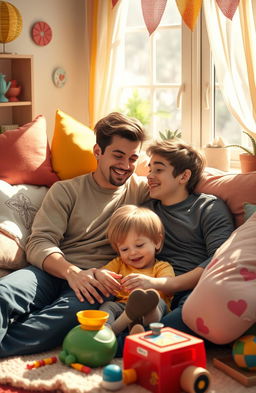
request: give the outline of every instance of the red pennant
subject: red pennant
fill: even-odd
[[[112,7],[114,8],[117,3],[119,0],[112,0]]]
[[[153,33],[158,26],[160,22],[166,6],[167,0],[141,0],[142,10],[145,23],[148,31],[150,35]]]
[[[219,7],[224,15],[225,16],[231,20],[233,20],[232,19],[239,4],[239,1],[241,0],[216,0],[217,3]]]

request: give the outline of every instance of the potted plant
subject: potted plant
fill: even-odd
[[[162,140],[163,140],[180,139],[182,135],[180,130],[179,129],[173,130],[167,129],[163,132],[159,131],[159,134]]]
[[[239,144],[233,144],[225,146],[227,147],[236,147],[241,149],[245,151],[246,152],[239,155],[241,168],[241,172],[244,173],[250,172],[252,171],[256,171],[256,133],[249,131],[241,131],[248,136],[250,140],[252,145],[252,149],[250,149]]]
[[[206,165],[209,167],[215,168],[224,171],[229,171],[230,165],[230,158],[229,151],[225,148],[225,144],[222,138],[220,137],[215,139],[212,143],[207,144],[204,148],[204,152],[206,161]]]

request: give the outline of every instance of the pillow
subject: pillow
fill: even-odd
[[[197,186],[195,191],[214,195],[224,200],[232,213],[234,215],[236,226],[241,225],[244,221],[244,210],[243,206],[245,202],[256,204],[256,172],[253,172],[241,174],[235,174],[225,173],[218,171],[211,172],[211,169],[206,169],[201,180]]]
[[[208,340],[217,344],[225,344],[235,340],[246,332],[256,321],[256,299],[255,295],[256,281],[256,212],[242,225],[234,231],[231,235],[215,253],[211,261],[204,271],[197,285],[184,304],[182,314],[184,322],[194,331]]]
[[[25,251],[20,247],[14,239],[1,232],[0,233],[0,276],[5,275],[9,272],[27,266]]]
[[[22,184],[43,185],[50,186],[59,179],[52,169],[51,162],[50,151],[47,138],[46,129],[46,119],[41,115],[39,115],[31,122],[14,130],[10,130],[5,132],[0,135],[0,180],[3,180],[11,184]]]
[[[60,110],[56,110],[55,126],[51,148],[53,168],[61,179],[69,179],[95,170],[98,165],[93,153],[93,147],[97,141],[94,133],[92,130],[62,111]]]
[[[252,214],[256,212],[256,205],[248,203],[244,203],[244,219],[247,220]]]
[[[47,187],[31,185],[23,185],[13,186],[4,181],[0,180],[0,268],[9,269],[16,269],[25,266],[26,262],[24,250],[27,238],[31,231],[31,227],[35,214],[39,208],[44,197],[48,189]]]

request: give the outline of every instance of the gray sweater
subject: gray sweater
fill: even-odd
[[[49,190],[46,195],[40,208],[35,217],[32,228],[32,232],[26,246],[27,260],[32,264],[42,268],[42,264],[45,258],[49,255],[56,252],[61,254],[71,263],[83,269],[95,267],[100,267],[108,262],[116,256],[116,252],[114,252],[106,238],[106,230],[110,217],[117,208],[125,204],[142,204],[148,197],[148,190],[146,178],[139,177],[133,174],[124,185],[114,190],[101,188],[95,181],[91,173],[90,174],[79,176],[72,179],[56,182]]]
[[[212,195],[200,194],[193,193],[187,199],[179,203],[169,206],[163,206],[159,200],[149,200],[145,205],[157,213],[164,225],[165,229],[165,241],[163,249],[157,257],[158,259],[168,261],[172,264],[176,275],[188,272],[199,266],[205,267],[208,263],[216,250],[230,235],[234,229],[233,217],[224,202],[220,199]]]

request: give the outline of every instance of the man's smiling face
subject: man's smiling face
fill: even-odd
[[[131,141],[125,138],[114,135],[112,139],[112,143],[108,146],[107,146],[103,154],[98,144],[94,148],[94,152],[96,157],[98,161],[98,166],[94,174],[94,178],[97,183],[104,188],[113,189],[120,186],[124,184],[134,171],[136,167],[136,163],[138,159],[141,147],[141,142],[135,141]]]

